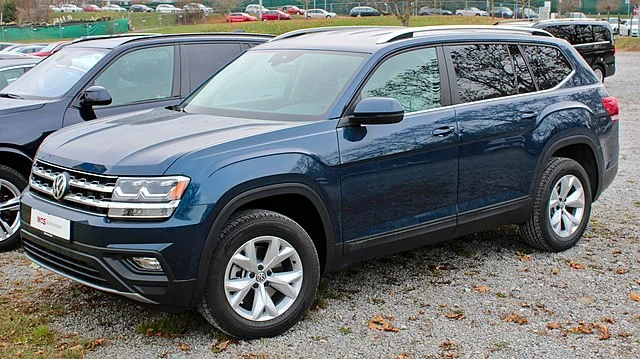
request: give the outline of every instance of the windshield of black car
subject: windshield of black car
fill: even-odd
[[[246,53],[233,62],[212,78],[198,91],[190,96],[181,108],[188,113],[203,113],[222,116],[261,119],[310,121],[323,119],[350,80],[364,61],[367,55],[359,53],[299,50],[254,50]]]
[[[66,47],[47,58],[8,86],[1,90],[3,94],[9,94],[27,99],[53,99],[58,98],[66,93],[101,59],[110,51],[108,49],[69,47]]]

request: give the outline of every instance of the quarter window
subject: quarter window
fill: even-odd
[[[611,32],[606,26],[600,25],[592,25],[594,37],[595,42],[611,42]]]
[[[441,83],[436,52],[435,48],[426,48],[402,53],[387,60],[377,68],[366,84],[361,92],[361,98],[376,97],[389,97],[398,100],[406,112],[413,112],[436,108],[441,106]]]
[[[534,92],[536,91],[532,76],[522,55],[517,45],[510,45],[509,48],[513,61],[514,66],[514,70],[517,86],[517,90],[518,94]]]
[[[113,63],[95,80],[95,84],[106,88],[111,93],[113,106],[153,100],[172,98],[174,74],[174,46],[162,46],[133,51],[122,56]]]
[[[515,82],[514,71],[509,52],[508,45],[488,44],[476,44],[472,45],[456,46],[450,47],[450,52],[456,74],[456,79],[460,100],[464,103],[512,95],[517,93]]]
[[[539,89],[544,90],[552,88],[556,86],[564,80],[573,70],[566,59],[558,49],[547,46],[538,46],[528,45],[522,47],[524,53],[527,58],[534,75],[537,80]]]

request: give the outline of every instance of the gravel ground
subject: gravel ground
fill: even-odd
[[[633,114],[640,113],[636,77],[640,70],[640,53],[618,53],[618,74],[605,81],[610,91],[621,103],[621,162],[617,179],[593,207],[592,220],[583,240],[574,248],[563,253],[553,254],[531,250],[521,242],[514,226],[466,237],[446,244],[366,262],[323,278],[323,296],[328,298],[326,308],[312,311],[308,317],[282,336],[260,340],[231,342],[221,354],[211,352],[220,335],[196,315],[186,317],[192,322],[186,334],[168,338],[135,333],[140,322],[166,318],[166,314],[148,311],[128,301],[83,287],[51,273],[38,269],[25,260],[20,250],[0,254],[0,296],[34,287],[40,295],[32,297],[35,303],[62,306],[67,314],[54,321],[51,327],[63,333],[76,333],[88,339],[106,338],[105,343],[87,354],[88,358],[214,357],[299,357],[464,358],[522,358],[563,357],[640,358],[640,303],[629,299],[632,292],[640,292],[640,188],[640,121]],[[368,321],[378,315],[384,315],[398,331],[380,331],[368,328]],[[601,334],[606,326],[610,339]]]

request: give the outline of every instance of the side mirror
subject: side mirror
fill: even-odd
[[[380,124],[390,124],[397,123],[403,120],[404,114],[404,110],[401,104],[396,99],[381,97],[372,97],[363,99],[356,105],[351,122],[365,125],[369,124],[373,125]]]
[[[80,100],[80,104],[87,107],[108,105],[112,103],[112,98],[108,90],[101,86],[89,86],[85,91]]]

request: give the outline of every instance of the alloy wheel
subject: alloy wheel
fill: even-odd
[[[568,174],[560,178],[556,183],[552,189],[548,205],[548,213],[551,226],[554,233],[560,237],[565,238],[569,237],[579,228],[584,216],[585,200],[585,195],[583,185],[576,176]]]
[[[19,229],[20,225],[19,211],[20,205],[20,190],[12,183],[3,179],[0,179],[0,241],[6,240],[13,236]]]

